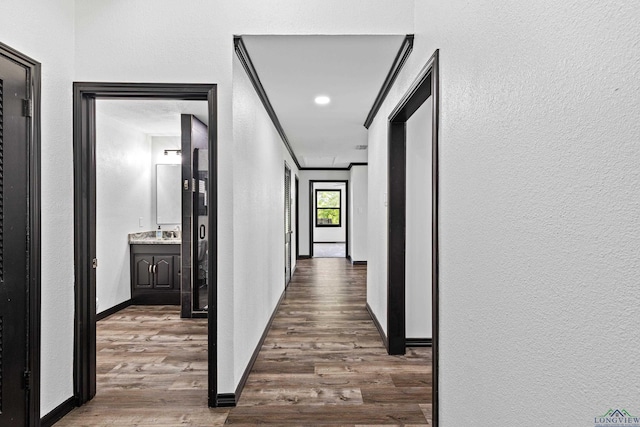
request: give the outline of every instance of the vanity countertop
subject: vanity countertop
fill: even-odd
[[[172,244],[181,244],[180,231],[163,231],[163,238],[160,239],[156,238],[156,231],[146,231],[148,232],[133,233],[129,234],[128,237],[129,244],[152,244],[154,245],[159,244],[163,245]]]

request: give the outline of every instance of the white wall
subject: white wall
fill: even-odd
[[[97,0],[76,1],[76,79],[91,81],[200,82],[213,82],[219,85],[218,101],[219,171],[218,193],[220,199],[218,217],[219,222],[218,323],[219,393],[226,393],[235,391],[234,364],[247,358],[246,354],[234,354],[234,306],[243,304],[242,300],[234,297],[235,288],[259,284],[240,284],[234,277],[235,265],[234,208],[234,158],[232,122],[232,38],[234,34],[404,34],[413,32],[413,0],[401,0],[391,3],[384,0],[354,0],[347,2],[336,0],[308,0],[302,5],[298,0],[279,0],[264,2],[245,0],[223,1],[196,0],[188,2],[173,0],[133,0],[128,2]],[[300,252],[305,253],[301,244]]]
[[[377,226],[383,227],[385,215],[376,211],[383,205],[375,184],[386,180],[386,117],[434,50],[440,49],[440,288],[440,382],[441,426],[466,425],[592,425],[594,417],[612,407],[638,410],[640,366],[628,355],[637,353],[640,336],[634,333],[640,313],[637,288],[640,271],[640,227],[639,124],[640,100],[640,3],[629,1],[606,1],[587,4],[577,1],[520,3],[516,2],[417,1],[415,50],[371,128],[369,144],[370,245],[368,295],[379,311],[384,290],[386,241]]]
[[[310,181],[335,180],[349,180],[349,171],[303,170],[299,172],[300,183],[299,222],[299,242],[300,246],[299,253],[302,256],[308,256],[310,253],[309,236],[310,238],[309,217],[314,212],[310,211]]]
[[[42,161],[41,172],[42,205],[41,214],[42,257],[41,272],[42,277],[41,381],[41,410],[43,415],[73,395],[72,379],[74,301],[73,296],[73,204],[72,199],[73,177],[72,154],[72,85],[74,70],[74,0],[39,1],[35,0],[3,0],[0,9],[0,41],[42,63],[41,157]]]
[[[150,230],[149,217],[152,203],[151,186],[156,177],[150,163],[151,153],[151,141],[145,134],[122,122],[105,115],[101,110],[101,101],[96,101],[96,219],[97,225],[96,236],[98,267],[96,275],[97,314],[131,298],[130,275],[130,249],[127,234],[137,232]],[[143,226],[139,226],[139,220],[142,216]]]
[[[367,257],[368,205],[368,168],[365,164],[351,167],[349,182],[350,186],[349,197],[349,250],[352,261],[367,261]]]
[[[387,171],[387,127],[386,118],[393,107],[389,107],[391,100],[398,97],[399,82],[391,88],[387,99],[383,105],[384,109],[380,111],[370,126],[368,137],[368,194],[367,198],[368,210],[367,234],[368,238],[367,283],[367,303],[376,317],[385,334],[387,329],[387,249],[388,217],[387,196],[388,192]]]
[[[431,274],[432,236],[431,232],[432,208],[431,204],[432,200],[431,152],[432,146],[432,98],[428,98],[425,102],[409,119],[406,124],[406,251],[405,280],[406,338],[432,338],[432,319]]]
[[[315,208],[315,195],[316,190],[340,190],[341,194],[341,204],[340,227],[319,227],[316,225],[317,221],[317,210],[314,208],[312,213],[313,217],[313,235],[314,243],[327,242],[346,242],[347,216],[347,198],[346,183],[317,182],[313,184],[313,205]]]
[[[234,258],[235,298],[239,303],[234,305],[234,353],[237,359],[234,368],[234,381],[239,381],[261,336],[265,326],[285,288],[285,256],[284,165],[287,161],[293,177],[298,171],[256,93],[239,60],[234,58],[233,78],[234,162],[237,166],[234,170]],[[291,254],[295,255],[295,246]]]
[[[157,230],[159,224],[157,224],[157,196],[156,165],[161,164],[181,164],[181,157],[171,153],[164,155],[164,149],[181,150],[181,136],[151,136],[151,153],[150,157],[151,165],[151,198],[152,198],[150,218],[151,226],[150,230]],[[175,226],[180,224],[166,224],[160,225],[163,230],[174,230]],[[176,203],[181,204],[181,200],[177,200]]]

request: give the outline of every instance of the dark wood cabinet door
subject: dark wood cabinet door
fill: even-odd
[[[135,255],[134,260],[135,269],[135,273],[134,288],[141,289],[147,289],[152,288],[152,283],[153,276],[151,268],[153,264],[153,257],[148,255]]]
[[[155,282],[153,288],[158,289],[169,290],[174,288],[174,281],[173,266],[174,256],[170,255],[166,256],[154,256],[154,276]]]
[[[131,292],[133,304],[142,305],[180,305],[180,244],[131,244]]]

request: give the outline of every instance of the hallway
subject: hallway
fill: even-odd
[[[366,266],[352,265],[344,259],[334,258],[315,259],[299,260],[294,275],[236,408],[232,409],[227,419],[227,424],[256,423],[270,423],[281,425],[338,424],[342,425],[393,424],[426,425],[425,417],[430,415],[431,383],[430,349],[424,348],[408,349],[406,356],[388,356],[378,333],[366,309]]]
[[[425,418],[430,418],[431,381],[430,348],[408,349],[407,356],[388,356],[377,331],[365,307],[366,266],[353,266],[343,258],[298,260],[297,267],[236,408],[206,409],[206,324],[199,319],[179,319],[178,313],[171,313],[172,307],[130,307],[98,323],[98,394],[92,402],[75,410],[56,425],[61,426],[134,425],[141,426],[212,425],[233,424],[316,425],[403,425],[428,425]]]

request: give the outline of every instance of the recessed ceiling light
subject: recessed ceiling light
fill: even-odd
[[[321,96],[317,96],[314,101],[315,101],[316,104],[321,105],[325,105],[329,104],[331,100],[330,99],[328,96],[322,95]]]

